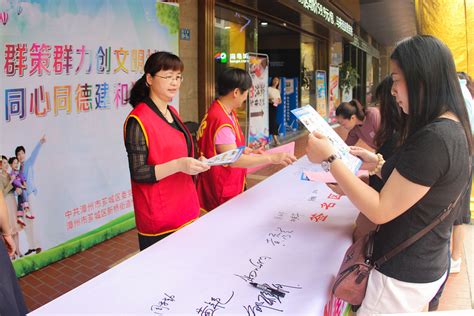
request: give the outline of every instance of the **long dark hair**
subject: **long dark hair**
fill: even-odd
[[[357,118],[362,121],[365,119],[366,113],[366,106],[362,105],[358,100],[354,99],[349,102],[342,102],[336,109],[336,116],[341,116],[345,119],[349,119],[353,116],[351,115],[356,115]]]
[[[384,143],[392,138],[395,133],[400,131],[402,122],[402,115],[401,110],[391,92],[393,81],[391,76],[387,76],[376,88],[374,98],[379,103],[380,117],[381,117],[380,126],[375,135],[374,142],[377,148],[380,148]]]
[[[416,35],[398,43],[391,55],[391,60],[397,63],[403,74],[406,82],[408,93],[409,113],[405,122],[402,126],[400,135],[402,143],[411,135],[434,120],[447,111],[453,112],[460,121],[465,132],[470,153],[472,149],[471,130],[467,118],[468,116],[457,75],[453,58],[449,48],[437,38],[427,35]]]
[[[146,79],[146,75],[149,74],[153,76],[158,72],[162,70],[168,70],[179,71],[183,72],[184,66],[182,62],[179,57],[171,53],[162,51],[160,52],[156,52],[150,55],[147,60],[144,66],[144,73],[142,77],[136,81],[131,90],[130,94],[129,103],[134,107],[145,100],[149,95],[150,89],[147,84]]]

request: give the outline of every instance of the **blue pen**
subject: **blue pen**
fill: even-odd
[[[251,285],[259,289],[267,292],[273,295],[275,295],[280,297],[284,297],[285,295],[285,293],[276,289],[272,288],[265,284],[259,284],[254,282],[250,282],[250,286]]]

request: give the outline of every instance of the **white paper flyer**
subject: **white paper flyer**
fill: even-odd
[[[312,106],[306,104],[306,106],[292,110],[291,112],[296,116],[311,133],[315,131],[325,135],[331,142],[341,159],[352,172],[356,174],[363,162],[358,158],[350,153],[350,148],[324,119],[319,114]]]

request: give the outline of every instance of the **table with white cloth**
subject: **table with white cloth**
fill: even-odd
[[[321,170],[320,166],[312,164],[304,157],[179,231],[80,286],[32,312],[31,315],[54,314],[124,314],[145,315],[190,314],[207,315],[222,314],[253,315],[262,314],[323,315],[325,307],[330,299],[330,288],[345,252],[351,243],[351,236],[357,211],[348,199],[334,194],[325,184],[302,180],[302,170]],[[268,285],[285,293],[283,297],[252,287],[250,282]]]

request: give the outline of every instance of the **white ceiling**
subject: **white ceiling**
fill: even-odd
[[[416,20],[416,16],[414,0],[360,0],[360,9],[361,15],[360,26],[366,31],[379,43],[385,46],[391,46],[400,40],[407,37],[412,36],[417,34]]]

